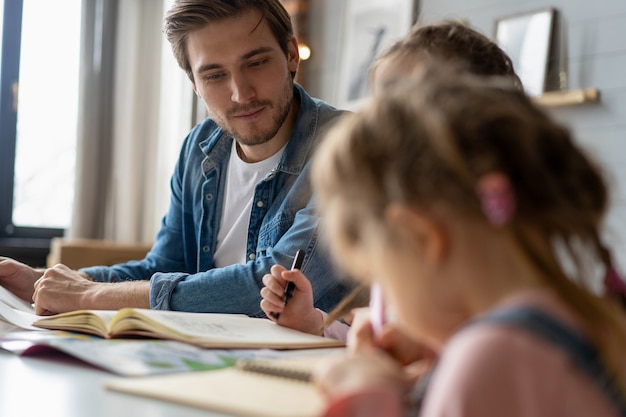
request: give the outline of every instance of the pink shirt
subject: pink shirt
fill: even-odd
[[[617,412],[604,394],[586,374],[573,366],[562,349],[525,330],[509,325],[486,324],[473,326],[458,332],[448,342],[442,354],[435,373],[430,382],[420,417],[618,417]],[[580,328],[574,316],[563,303],[547,291],[529,291],[506,299],[496,307],[532,306],[541,309],[575,330]],[[345,397],[335,399],[327,410],[326,417],[366,416],[383,415],[387,417],[396,417],[402,415],[397,406],[387,406],[387,412],[380,414],[380,409],[375,407],[377,413],[367,413],[367,403],[379,402],[384,393],[384,389],[376,396],[370,394],[371,401],[358,393]],[[350,408],[350,400],[360,402],[360,406]],[[621,365],[620,373],[626,372],[626,359]],[[344,411],[359,409],[358,413]],[[394,397],[388,392],[389,400]]]
[[[598,389],[589,377],[570,363],[563,350],[527,331],[509,326],[487,324],[472,327],[456,334],[445,347],[425,400],[422,417],[459,417],[463,416],[498,417],[582,417],[617,416],[617,412],[602,391]],[[535,306],[553,315],[565,324],[577,329],[575,318],[558,299],[548,292],[530,291],[505,300],[500,306]],[[622,372],[626,371],[626,363],[622,363]]]

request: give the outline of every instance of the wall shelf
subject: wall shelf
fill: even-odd
[[[585,88],[583,89],[571,90],[547,92],[544,93],[540,96],[534,98],[535,102],[541,106],[550,107],[558,107],[578,105],[586,103],[594,103],[599,101],[600,95],[599,90],[595,88]]]

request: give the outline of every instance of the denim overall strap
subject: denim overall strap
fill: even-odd
[[[623,394],[618,388],[606,370],[595,347],[580,335],[551,316],[539,310],[525,307],[521,308],[496,310],[473,320],[471,324],[488,324],[492,323],[509,324],[525,329],[564,350],[575,365],[590,377],[600,390],[606,394],[609,399],[619,412],[619,416],[626,417],[626,402]]]

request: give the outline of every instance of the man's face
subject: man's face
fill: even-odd
[[[190,33],[187,42],[189,59],[194,79],[194,90],[203,100],[212,119],[242,145],[252,146],[266,143],[275,137],[288,115],[293,97],[293,83],[290,73],[298,67],[297,44],[294,37],[289,44],[289,57],[285,56],[269,27],[264,20],[259,23],[261,14],[254,10],[249,10],[238,16],[211,23],[200,29]]]

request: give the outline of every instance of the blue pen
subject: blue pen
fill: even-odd
[[[295,284],[290,281],[286,284],[284,292],[283,301],[285,307],[291,297],[292,298],[295,291]],[[301,268],[304,258],[305,252],[301,249],[296,252],[293,263],[291,269],[292,270]],[[270,313],[277,321],[279,318],[281,313]]]

